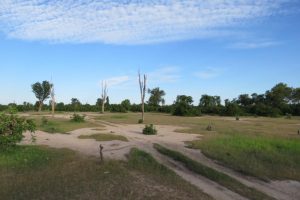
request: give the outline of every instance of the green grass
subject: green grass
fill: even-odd
[[[95,139],[97,141],[109,141],[116,140],[123,141],[127,142],[128,140],[127,138],[121,135],[118,135],[106,133],[96,133],[98,134],[85,135],[81,135],[77,137],[80,139]]]
[[[83,122],[79,123],[71,121],[71,120],[59,118],[53,118],[49,117],[48,119],[47,117],[48,122],[47,124],[43,124],[41,118],[37,118],[35,119],[37,123],[37,129],[45,132],[52,133],[61,133],[66,134],[71,131],[78,129],[84,128],[101,127],[101,125],[89,122]]]
[[[134,148],[130,153],[128,162],[108,160],[100,164],[98,159],[91,157],[84,157],[77,154],[72,151],[64,149],[55,149],[38,146],[21,146],[6,152],[0,152],[0,195],[1,199],[53,199],[57,200],[68,199],[150,199],[197,199],[210,200],[210,197],[183,180],[175,174],[160,165],[148,154]]]
[[[159,152],[165,155],[170,157],[176,161],[178,161],[182,163],[186,167],[190,170],[203,176],[213,181],[218,183],[223,186],[247,198],[255,200],[260,200],[273,199],[273,198],[253,188],[249,187],[245,185],[233,178],[221,172],[217,171],[202,164],[189,158],[186,156],[176,151],[171,150],[157,144],[154,144],[154,148]]]
[[[232,168],[245,174],[254,176],[264,180],[271,179],[291,179],[300,181],[300,139],[269,137],[258,135],[247,135],[240,133],[228,134],[216,135],[204,140],[194,141],[190,143],[191,148],[200,148],[204,154],[209,157],[220,161],[224,164]]]

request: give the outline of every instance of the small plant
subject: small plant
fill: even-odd
[[[287,119],[291,119],[292,117],[292,115],[288,113],[287,112],[285,118]]]
[[[48,119],[47,118],[43,116],[41,120],[43,126],[48,124]]]
[[[240,119],[238,115],[235,116],[236,121],[239,121]]]
[[[71,121],[80,123],[85,121],[85,118],[84,120],[85,116],[81,116],[81,115],[74,113],[72,117],[71,116]]]
[[[212,126],[210,125],[208,125],[206,129],[208,131],[212,131]]]
[[[143,119],[139,119],[138,122],[140,124],[144,123],[143,122]]]
[[[33,120],[27,120],[24,118],[18,117],[17,115],[9,114],[11,115],[4,114],[0,114],[0,148],[6,148],[12,146],[14,146],[16,143],[21,141],[23,137],[23,132],[27,131],[34,132],[36,129],[36,125],[34,124]]]
[[[149,124],[151,125],[145,125],[145,128],[143,130],[143,134],[148,135],[156,135],[157,134],[157,130],[155,128],[153,124]]]

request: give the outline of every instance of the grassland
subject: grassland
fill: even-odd
[[[154,144],[154,148],[160,153],[170,157],[175,160],[180,162],[186,167],[190,170],[207,178],[213,181],[218,183],[223,186],[249,199],[254,200],[269,200],[273,199],[265,194],[253,188],[246,186],[240,182],[233,178],[221,172],[217,171],[202,164],[189,158],[186,156],[176,151],[171,150],[157,144]]]
[[[128,140],[127,138],[121,135],[112,134],[108,133],[95,133],[97,134],[85,135],[81,135],[77,137],[80,139],[93,139],[97,141],[109,141],[116,140],[123,141],[127,142]]]
[[[254,176],[264,180],[273,179],[285,179],[300,180],[300,136],[296,133],[300,128],[300,117],[294,117],[291,119],[280,118],[252,117],[240,117],[239,122],[232,117],[205,116],[199,117],[178,117],[165,114],[151,113],[146,113],[145,120],[146,124],[152,123],[156,125],[171,125],[182,126],[182,128],[178,128],[177,132],[200,134],[204,136],[198,141],[193,141],[189,143],[189,147],[200,149],[207,156],[218,161],[223,164],[245,174]],[[136,123],[140,116],[138,113],[128,113],[124,114],[109,114],[97,118],[99,119],[117,123]],[[209,124],[212,126],[212,131],[205,130]]]
[[[68,119],[60,118],[53,118],[49,117],[45,119],[47,119],[47,123],[43,123],[42,117],[34,117],[34,121],[35,120],[37,125],[37,129],[43,131],[50,133],[61,133],[66,134],[71,131],[78,129],[84,128],[101,127],[101,125],[93,123],[87,121],[78,123],[79,122],[74,122]]]
[[[116,161],[106,161],[100,165],[96,158],[89,158],[78,155],[72,151],[64,149],[54,149],[38,146],[18,146],[18,148],[2,151],[0,155],[0,195],[1,199],[84,199],[211,199],[210,197],[183,180],[174,173],[158,163],[148,154],[137,149],[132,149],[129,155],[128,162]]]

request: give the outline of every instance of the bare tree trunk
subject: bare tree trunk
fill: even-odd
[[[39,107],[38,112],[41,112],[43,104],[44,103],[40,101],[39,103]]]
[[[140,72],[138,73],[139,79],[140,92],[141,96],[141,102],[142,116],[142,120],[144,123],[144,102],[146,90],[146,80],[147,78],[145,74],[144,73],[144,78],[142,81],[141,78]]]
[[[102,95],[101,93],[102,101],[102,105],[101,112],[104,113],[106,100],[107,96],[107,85],[106,81],[102,81]]]
[[[54,87],[52,83],[51,90],[51,98],[52,112],[52,117],[54,117],[55,109],[55,98]]]

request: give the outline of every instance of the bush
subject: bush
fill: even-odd
[[[287,119],[291,119],[292,117],[292,115],[288,113],[287,112],[285,118]]]
[[[235,116],[236,121],[240,121],[238,120],[240,119],[238,115]]]
[[[81,115],[74,113],[72,117],[71,116],[71,121],[80,123],[85,121],[84,117],[85,119],[85,116],[83,115]]]
[[[5,148],[10,146],[14,146],[16,143],[21,141],[23,137],[23,132],[28,131],[33,132],[36,130],[36,126],[33,121],[34,120],[26,120],[25,118],[21,118],[16,115],[12,114],[9,115],[5,114],[0,114],[0,148]]]
[[[154,124],[149,124],[151,125],[145,125],[145,128],[143,130],[143,134],[148,135],[156,135],[157,133],[157,131],[153,125]]]
[[[143,119],[139,119],[138,122],[140,124],[144,123],[143,122]]]
[[[47,125],[48,123],[48,119],[47,118],[43,116],[41,120],[42,124],[43,125]]]

